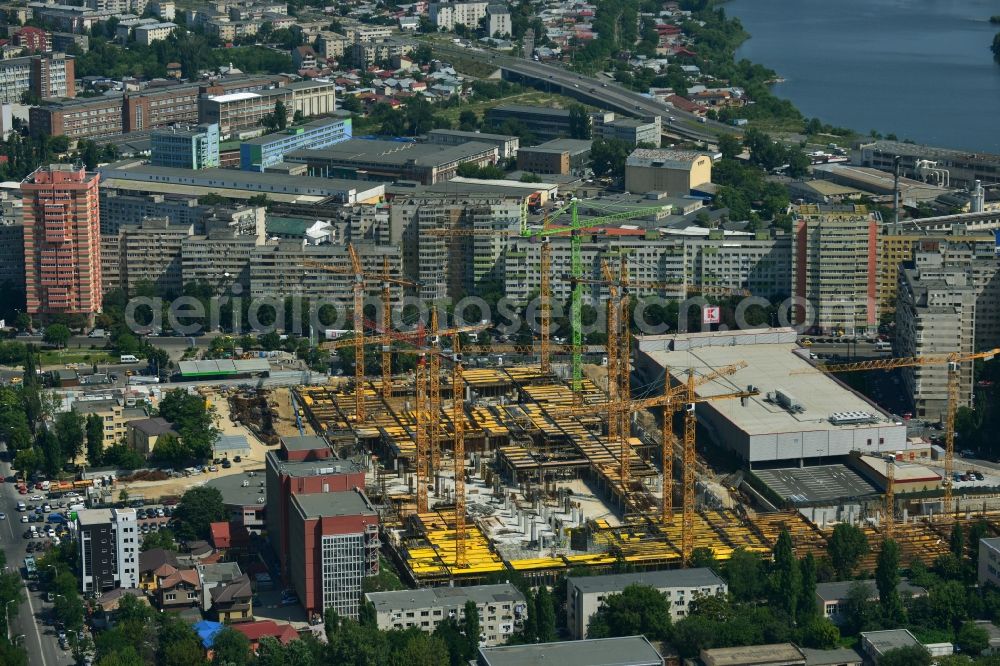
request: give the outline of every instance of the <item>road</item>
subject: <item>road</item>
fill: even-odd
[[[534,61],[510,57],[486,49],[461,47],[433,42],[432,47],[436,54],[451,55],[482,62],[495,66],[505,72],[548,87],[558,87],[567,95],[596,106],[632,116],[647,117],[657,115],[662,118],[664,132],[675,134],[691,139],[711,143],[715,142],[719,133],[733,133],[734,128],[715,121],[700,122],[697,116],[623,87],[604,78],[595,78],[583,75],[555,66]],[[427,42],[404,38],[398,40],[416,46]]]
[[[74,663],[71,651],[63,651],[58,644],[58,639],[53,629],[43,623],[44,616],[50,612],[52,605],[45,601],[42,594],[25,589],[25,599],[11,623],[11,632],[13,636],[24,635],[23,644],[28,653],[31,666],[63,666]],[[8,567],[20,569],[26,554],[26,546],[28,541],[23,538],[16,505],[19,498],[14,485],[5,481],[0,486],[0,510],[6,514],[6,519],[0,522],[0,546],[6,555]],[[11,474],[10,465],[3,461],[0,465],[0,473],[5,478],[9,478]]]

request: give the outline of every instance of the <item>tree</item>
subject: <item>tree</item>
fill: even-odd
[[[449,663],[450,657],[447,645],[441,639],[417,630],[411,630],[408,634],[405,642],[394,663],[407,666],[438,666]]]
[[[227,626],[215,635],[212,647],[214,655],[212,660],[213,664],[232,666],[244,666],[250,662],[250,644],[246,635]]]
[[[831,649],[835,647],[839,644],[840,636],[840,632],[837,626],[827,618],[813,614],[808,620],[802,628],[802,642],[804,646],[816,649]]]
[[[359,623],[362,627],[377,628],[377,612],[373,603],[363,599],[359,609]]]
[[[225,507],[221,493],[218,489],[204,486],[190,489],[183,495],[174,512],[174,518],[177,523],[177,535],[184,540],[201,539],[208,539],[210,532],[210,523],[228,520],[228,512]]]
[[[996,61],[1000,64],[1000,31],[994,37],[991,47],[992,52]]]
[[[54,424],[54,432],[59,444],[63,460],[75,458],[82,450],[85,437],[84,428],[84,421],[74,408],[67,412],[63,412],[57,415]]]
[[[579,139],[587,139],[591,138],[591,123],[590,116],[588,115],[584,106],[579,104],[572,104],[569,109],[569,128],[570,138]]]
[[[643,634],[652,640],[666,640],[670,632],[670,606],[665,596],[652,587],[634,584],[625,588],[622,593],[608,596],[592,617],[588,631],[588,638],[601,638],[627,636]]]
[[[102,417],[97,414],[88,414],[86,422],[87,462],[92,467],[100,465],[102,461],[104,432],[104,423]]]
[[[161,549],[175,551],[178,549],[172,530],[167,529],[161,529],[155,532],[151,532],[143,537],[142,543],[140,549],[143,552],[153,549]]]
[[[733,159],[742,152],[743,146],[736,136],[729,134],[723,134],[719,136],[718,144],[718,148],[724,159]]]
[[[801,595],[801,579],[797,560],[794,555],[791,536],[787,529],[783,527],[780,532],[773,551],[773,572],[771,580],[771,601],[777,607],[783,609],[794,622],[796,617],[798,602]]]
[[[817,580],[815,560],[812,553],[808,553],[805,557],[800,560],[799,567],[801,580],[800,591],[800,597],[798,603],[798,609],[800,621],[813,616],[817,613],[816,604],[816,588]]]
[[[628,155],[632,152],[632,147],[624,141],[617,139],[604,140],[599,138],[593,142],[591,152],[591,167],[595,175],[600,177],[607,176],[615,178],[624,177],[625,165]]]
[[[151,453],[151,459],[161,466],[174,466],[187,462],[190,458],[188,449],[175,434],[167,432],[161,435],[157,438]]]
[[[990,641],[988,632],[977,623],[969,621],[964,623],[959,630],[957,634],[956,641],[962,652],[971,656],[977,656],[989,647]]]
[[[64,348],[71,336],[71,332],[68,327],[62,324],[51,324],[44,329],[43,340],[46,343],[51,344],[59,348]]]
[[[463,624],[462,628],[466,639],[466,658],[471,659],[478,653],[480,634],[480,621],[478,609],[474,601],[470,600],[466,602],[463,611]]]
[[[729,585],[729,591],[737,601],[748,601],[756,599],[763,595],[765,591],[765,579],[763,562],[759,554],[740,547],[735,549],[725,567],[725,576]]]
[[[341,98],[341,108],[352,113],[360,113],[363,109],[362,104],[359,98],[353,95],[347,95]]]
[[[543,585],[539,589],[535,597],[535,605],[534,610],[537,620],[537,641],[543,643],[555,641],[557,637],[556,632],[556,617],[553,599],[547,588]]]
[[[827,551],[831,564],[839,579],[846,579],[850,578],[859,560],[869,552],[869,548],[867,538],[863,531],[855,526],[845,523],[839,523],[835,527],[827,546]]]
[[[886,651],[881,657],[878,662],[879,666],[929,666],[933,663],[930,653],[921,645],[912,645]]]
[[[947,581],[934,586],[929,590],[928,603],[931,615],[930,619],[936,627],[951,627],[954,631],[968,617],[965,591],[963,585],[957,581]]]
[[[957,522],[953,526],[950,538],[950,549],[953,555],[960,561],[964,560],[965,556],[965,542],[963,529],[961,524]]]
[[[883,543],[877,561],[875,580],[879,595],[879,603],[883,618],[888,624],[895,625],[903,620],[903,608],[898,591],[899,579],[899,546],[893,539],[886,539]]]
[[[479,118],[475,111],[466,109],[461,112],[459,116],[459,129],[463,131],[475,131],[479,125]]]
[[[694,568],[708,568],[714,571],[718,569],[719,564],[715,557],[714,552],[710,547],[700,547],[692,549],[691,562],[690,566]]]

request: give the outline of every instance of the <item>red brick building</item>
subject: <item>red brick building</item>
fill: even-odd
[[[84,316],[91,323],[96,313],[100,312],[102,291],[100,243],[100,218],[98,193],[99,175],[71,165],[57,164],[39,168],[22,182],[26,294],[28,313],[43,319],[55,314]]]
[[[308,615],[322,615],[327,608],[333,608],[342,616],[357,619],[364,577],[378,573],[378,514],[360,490],[310,494],[292,495],[288,527],[288,565],[289,579]]]
[[[28,50],[34,53],[40,53],[52,51],[52,45],[51,34],[44,30],[33,26],[26,26],[18,29],[13,35],[12,40],[14,45]]]
[[[364,487],[364,468],[353,461],[337,459],[329,445],[323,438],[314,436],[299,437],[282,437],[279,450],[266,452],[266,523],[269,540],[278,555],[283,579],[288,580],[288,556],[289,548],[288,531],[290,508],[293,496],[301,494],[340,492]]]

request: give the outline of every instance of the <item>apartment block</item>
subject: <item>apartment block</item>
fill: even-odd
[[[897,298],[895,354],[899,356],[917,356],[956,353],[964,355],[995,346],[1000,328],[1000,280],[997,263],[991,247],[955,240],[945,243],[927,242],[915,249],[913,263],[901,265]],[[929,365],[902,369],[903,384],[913,397],[918,418],[944,420],[948,399],[948,365]],[[973,369],[971,364],[959,364],[959,406],[970,406],[973,393]]]
[[[252,254],[264,241],[263,237],[240,235],[231,230],[214,230],[205,235],[191,236],[183,241],[181,253],[182,273],[184,282],[203,282],[211,286],[217,294],[230,293],[238,286],[238,293],[247,294],[250,289],[250,267]]]
[[[327,59],[332,58],[339,59],[343,57],[345,51],[350,45],[350,40],[345,36],[330,32],[321,32],[317,38],[316,43],[316,50],[319,55]]]
[[[74,166],[57,164],[39,168],[22,182],[24,235],[25,274],[28,313],[44,317],[59,314],[84,316],[89,320],[101,310],[100,213],[98,199],[99,175]]]
[[[690,602],[698,598],[706,596],[725,596],[728,592],[728,584],[708,568],[694,568],[627,574],[614,574],[584,577],[568,577],[567,582],[567,624],[572,638],[577,640],[586,638],[590,621],[607,597],[621,593],[627,586],[636,585],[651,587],[666,596],[670,607],[671,620],[677,620],[686,616]]]
[[[352,122],[350,118],[341,119],[337,118],[316,120],[284,131],[266,135],[243,142],[240,147],[241,169],[245,171],[265,171],[270,167],[283,161],[285,155],[294,150],[323,148],[350,139],[352,135]]]
[[[0,104],[21,104],[23,96],[28,93],[39,98],[58,97],[75,97],[74,59],[62,53],[44,53],[38,55],[0,60]]]
[[[787,294],[791,270],[791,236],[783,234],[772,236],[765,232],[749,236],[729,236],[721,230],[713,230],[706,237],[664,236],[642,233],[617,233],[611,228],[604,234],[585,237],[581,249],[585,275],[599,280],[601,258],[616,262],[624,255],[630,276],[637,283],[673,283],[734,289],[747,289],[758,295],[769,297]],[[506,296],[517,302],[523,302],[540,288],[541,241],[512,236],[505,254],[504,277]],[[572,269],[571,239],[564,237],[550,237],[553,275],[569,274]],[[584,288],[584,297],[593,304],[604,302],[609,296],[606,286],[591,285]],[[551,286],[554,299],[563,300],[570,298],[571,286],[568,281],[552,280]],[[637,296],[657,295],[664,291],[639,285],[630,290]]]
[[[85,594],[92,593],[100,594],[116,588],[136,588],[138,583],[139,532],[136,521],[135,509],[85,509],[77,511],[77,548],[81,577],[81,592]]]
[[[193,226],[171,225],[168,218],[146,218],[140,226],[127,228],[123,233],[122,280],[121,287],[129,294],[135,294],[140,286],[147,284],[153,286],[158,293],[181,295],[184,282],[182,267],[182,250],[184,242],[193,236]]]
[[[196,197],[185,195],[144,194],[129,194],[120,192],[105,181],[100,189],[101,236],[114,235],[125,228],[139,226],[145,218],[167,217],[172,225],[193,226],[195,234],[204,235],[210,230],[230,229],[241,235],[262,235],[266,208],[238,203],[208,205],[199,203]]]
[[[135,27],[133,31],[133,35],[136,42],[143,45],[148,46],[157,41],[165,40],[177,27],[174,23],[168,22],[160,22]]]
[[[0,284],[9,283],[20,287],[25,284],[24,229],[19,214],[17,220],[5,217],[0,219]]]
[[[16,30],[12,36],[12,43],[16,46],[34,53],[52,52],[52,34],[43,29],[31,26],[25,26]]]
[[[120,443],[126,434],[126,429],[124,417],[124,406],[117,399],[110,398],[106,399],[79,399],[73,402],[73,409],[85,420],[89,415],[94,414],[102,420],[103,428],[103,445],[105,449]]]
[[[491,37],[509,37],[512,33],[512,26],[511,15],[508,7],[504,4],[492,4],[487,7],[486,13],[487,21],[487,34]]]
[[[340,310],[344,313],[353,296],[353,276],[351,272],[351,260],[346,245],[311,245],[302,240],[282,240],[257,246],[251,254],[250,264],[250,293],[253,298],[299,296],[320,303],[341,304]],[[402,268],[402,259],[397,247],[360,244],[354,246],[359,255],[364,271],[379,274],[388,266],[389,274],[399,278]],[[367,296],[376,302],[380,296],[382,287],[380,283],[372,282],[366,286]],[[401,304],[402,288],[393,283],[390,288],[393,304]],[[331,270],[306,266],[307,261],[328,266]],[[337,326],[332,328],[347,328],[346,321],[344,326]]]
[[[158,166],[193,169],[219,168],[219,128],[217,124],[210,123],[191,127],[174,126],[153,131],[150,136],[151,140],[151,164]]]
[[[359,488],[346,491],[296,494],[291,497],[288,528],[289,542],[288,564],[290,580],[308,616],[321,615],[331,607],[342,617],[357,619],[361,599],[363,578],[378,573],[379,557],[378,514]]]
[[[429,18],[441,30],[454,31],[455,25],[460,24],[473,29],[477,27],[480,19],[486,17],[488,2],[432,2],[429,6]]]
[[[518,234],[523,207],[520,199],[491,196],[474,196],[424,195],[393,202],[390,228],[398,230],[403,246],[403,263],[405,275],[420,285],[420,297],[425,300],[448,297],[457,298],[474,292],[476,286],[486,279],[499,279],[505,275],[504,258],[509,238]],[[476,230],[476,234],[432,235],[425,232],[432,229]]]
[[[480,623],[480,645],[491,646],[505,644],[512,635],[523,626],[529,612],[523,594],[510,583],[488,585],[478,585],[459,587],[435,587],[412,590],[366,593],[364,598],[375,607],[378,628],[383,631],[402,630],[417,628],[428,633],[433,632],[439,623],[449,618],[461,621],[466,603],[472,601],[477,607]]]
[[[288,580],[289,528],[292,496],[299,494],[341,492],[364,486],[364,468],[351,461],[338,459],[329,445],[324,439],[314,436],[281,437],[279,449],[265,453],[266,481],[266,524],[270,541],[280,564],[282,578]]]
[[[797,322],[808,321],[816,331],[826,333],[863,334],[878,327],[877,276],[878,227],[881,222],[880,216],[862,206],[829,206],[803,205],[796,208],[793,229],[792,295],[809,304],[807,308],[797,308]]]
[[[412,44],[397,42],[387,38],[369,41],[355,41],[350,48],[352,62],[359,67],[369,67],[379,62],[385,62],[396,56],[408,55],[413,49]]]

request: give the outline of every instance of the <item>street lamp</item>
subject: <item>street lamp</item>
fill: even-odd
[[[9,609],[11,603],[14,603],[18,600],[14,599],[6,601],[5,608],[6,625],[7,631],[7,636],[8,642],[11,642],[11,635],[10,616]]]

